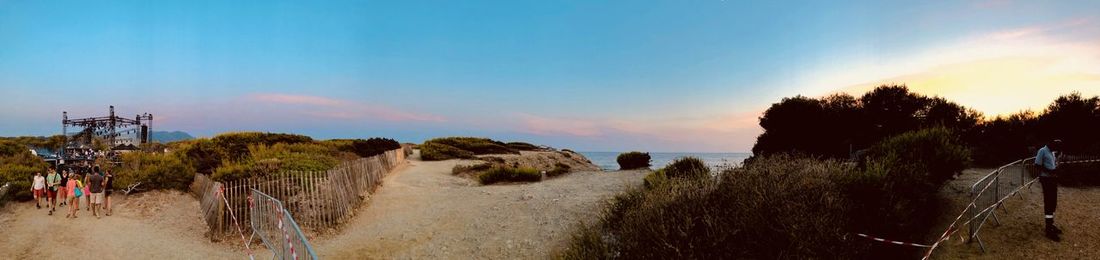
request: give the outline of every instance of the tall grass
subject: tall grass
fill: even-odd
[[[703,174],[682,174],[695,167],[691,159],[681,159],[647,177],[646,186],[633,189],[616,196],[597,223],[579,227],[568,248],[557,255],[564,259],[892,259],[916,257],[919,249],[880,244],[854,236],[858,232],[912,241],[923,241],[939,213],[934,199],[945,178],[964,168],[969,160],[969,153],[945,130],[930,129],[906,133],[890,138],[878,145],[861,165],[782,154],[760,156],[740,167],[724,171],[713,177]]]

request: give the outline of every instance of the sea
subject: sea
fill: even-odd
[[[689,156],[701,159],[711,168],[723,168],[740,166],[743,160],[748,158],[753,155],[750,153],[688,153],[666,152],[650,152],[652,168],[655,169],[663,167],[667,165],[676,159]],[[622,152],[579,152],[603,170],[608,171],[620,170],[616,158]]]

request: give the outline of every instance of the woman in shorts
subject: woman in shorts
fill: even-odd
[[[66,188],[69,208],[66,217],[77,218],[77,212],[79,212],[78,208],[80,196],[76,196],[77,189],[82,189],[82,185],[80,185],[80,181],[75,176],[71,176],[66,183]]]

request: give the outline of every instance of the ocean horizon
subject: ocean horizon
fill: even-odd
[[[741,153],[695,152],[649,152],[651,159],[651,168],[655,169],[663,167],[667,165],[677,158],[688,157],[696,157],[704,161],[706,165],[712,168],[724,166],[739,166],[746,159],[752,156],[752,153]],[[619,166],[616,160],[617,156],[624,152],[595,152],[577,151],[605,171],[612,171],[619,170]]]

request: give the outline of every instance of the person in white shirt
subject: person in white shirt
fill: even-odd
[[[32,179],[32,191],[36,204],[36,208],[41,209],[41,199],[45,198],[46,179],[41,175],[41,172],[36,172]]]

